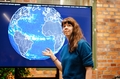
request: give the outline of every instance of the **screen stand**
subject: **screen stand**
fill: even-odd
[[[60,69],[56,68],[56,72],[57,70],[56,75],[56,79],[59,79],[59,70]]]
[[[18,79],[18,70],[15,66],[15,79]]]

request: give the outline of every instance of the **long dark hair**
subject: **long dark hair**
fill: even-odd
[[[84,38],[84,36],[81,29],[79,25],[75,19],[71,17],[69,17],[65,18],[62,22],[62,27],[65,26],[63,25],[67,23],[72,25],[73,27],[73,31],[69,39],[68,38],[69,42],[69,52],[71,52],[75,51],[75,50],[78,46],[78,41],[83,38]]]

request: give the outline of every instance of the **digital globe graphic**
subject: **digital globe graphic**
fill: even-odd
[[[57,54],[63,45],[65,40],[65,37],[62,32],[61,22],[62,20],[60,13],[54,8],[43,7],[39,6],[35,7],[37,6],[30,7],[28,6],[24,6],[24,7],[19,8],[13,15],[10,21],[10,23],[8,29],[8,34],[10,42],[15,51],[20,55],[25,58],[29,60],[44,60],[50,58],[46,56],[43,56],[42,51],[43,51],[47,48],[49,48],[54,52],[52,53]]]

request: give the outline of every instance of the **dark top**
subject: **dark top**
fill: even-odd
[[[77,50],[71,53],[68,51],[68,44],[67,44],[62,48],[61,53],[61,58],[62,70],[62,74],[64,79],[85,79],[86,70],[85,67],[93,67],[92,54],[91,48],[89,44],[88,44],[86,40],[82,39],[78,42],[78,48],[76,49]]]

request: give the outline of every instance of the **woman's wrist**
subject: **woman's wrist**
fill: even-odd
[[[54,62],[58,59],[56,58],[52,61]]]
[[[57,58],[54,54],[49,57],[53,60],[54,63],[57,59]]]

